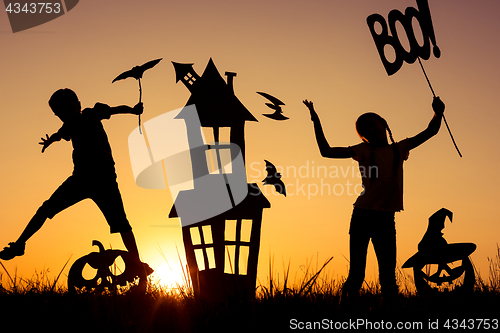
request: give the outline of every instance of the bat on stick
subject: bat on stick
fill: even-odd
[[[142,99],[142,94],[141,79],[145,71],[152,68],[160,62],[162,58],[154,60],[150,61],[142,65],[133,67],[133,68],[118,75],[112,82],[113,83],[117,81],[132,77],[138,80],[139,86],[139,104]],[[141,134],[141,115],[139,115],[139,130]]]

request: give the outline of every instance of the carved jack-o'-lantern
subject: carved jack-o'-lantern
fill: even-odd
[[[146,274],[144,268],[133,265],[134,261],[130,252],[119,250],[105,250],[102,244],[95,239],[92,244],[99,247],[99,252],[93,252],[76,260],[70,269],[68,276],[68,290],[73,291],[76,289],[91,291],[115,290],[119,287],[131,286],[135,284],[141,287],[145,287],[146,283]],[[84,277],[84,270],[87,265],[96,271],[95,276],[89,280]],[[126,267],[120,272],[113,268],[113,264],[121,257]]]
[[[428,228],[421,241],[418,245],[418,252],[411,257],[403,264],[402,268],[413,268],[415,284],[418,294],[427,294],[431,292],[435,292],[446,291],[452,289],[456,290],[469,291],[473,289],[475,282],[475,278],[474,269],[469,257],[476,250],[476,245],[472,243],[458,243],[448,244],[441,231],[444,227],[445,218],[448,216],[452,222],[452,212],[444,208],[442,208],[430,217]],[[453,268],[450,267],[450,264],[461,261],[460,265]],[[445,289],[443,285],[449,286]]]

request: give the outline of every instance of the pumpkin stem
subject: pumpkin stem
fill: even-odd
[[[92,245],[94,246],[98,246],[99,250],[100,253],[104,253],[105,251],[104,247],[101,242],[97,241],[98,240],[93,240]]]

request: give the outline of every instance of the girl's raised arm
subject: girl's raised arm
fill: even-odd
[[[351,158],[355,156],[354,152],[351,148],[347,147],[331,147],[328,143],[324,134],[320,120],[314,108],[312,101],[304,100],[303,103],[308,107],[314,126],[315,134],[317,142],[320,152],[323,157],[332,158]]]
[[[409,138],[410,149],[413,149],[419,146],[425,142],[438,133],[441,125],[441,121],[445,108],[444,104],[438,96],[433,99],[432,107],[435,113],[428,126],[425,130],[413,137]]]

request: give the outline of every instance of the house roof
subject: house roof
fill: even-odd
[[[265,208],[270,208],[271,204],[254,182],[253,184],[247,184],[248,188],[248,195],[240,203],[231,209],[217,216],[217,219],[221,218],[228,219],[247,218],[251,219],[261,212]],[[190,198],[196,191],[192,189],[179,192],[179,194],[169,213],[169,218],[176,218],[178,217],[183,218],[177,213],[176,204],[179,204],[179,201],[185,201],[189,202]],[[204,223],[211,218],[200,222]],[[197,224],[196,222],[193,226]]]
[[[173,65],[175,70],[176,76],[176,83],[183,78],[186,74],[190,72],[194,72],[193,65],[193,63],[188,63],[190,64],[184,63],[180,63],[172,62]]]
[[[195,104],[202,127],[229,127],[242,122],[249,121],[258,121],[234,94],[233,87],[229,86],[221,76],[212,59],[210,59],[202,75],[193,85],[191,89],[192,93],[185,106]],[[192,64],[185,64],[181,66],[175,64],[177,80],[184,75],[189,66],[192,68]],[[182,112],[175,118],[183,118]],[[181,72],[177,73],[178,68]]]

